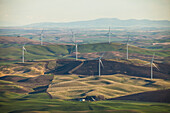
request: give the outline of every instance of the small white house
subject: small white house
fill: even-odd
[[[86,100],[84,99],[80,99],[80,101],[84,102]]]

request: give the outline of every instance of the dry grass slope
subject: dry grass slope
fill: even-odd
[[[94,76],[88,76],[88,77],[81,75],[69,75],[65,76],[61,75],[55,75],[54,79],[53,79],[52,83],[49,87],[47,91],[54,97],[52,98],[67,99],[83,98],[87,96],[98,95],[104,95],[106,99],[107,98],[112,98],[138,93],[149,91],[153,91],[161,89],[168,89],[170,88],[170,84],[169,81],[167,81],[160,79],[155,79],[151,80],[147,78],[138,77],[134,77],[120,74],[116,74],[114,75],[104,75],[100,77]]]

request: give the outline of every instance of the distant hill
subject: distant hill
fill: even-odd
[[[28,25],[23,26],[23,27],[40,28],[66,28],[64,27],[71,28],[100,28],[98,27],[103,28],[103,27],[105,28],[109,26],[114,27],[170,27],[170,21],[166,20],[155,21],[151,20],[144,19],[142,20],[130,19],[126,20],[122,20],[115,18],[100,18],[100,19],[84,21],[67,22],[63,23],[48,22],[40,23],[36,23]]]

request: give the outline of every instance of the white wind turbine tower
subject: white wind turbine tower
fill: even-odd
[[[24,57],[25,53],[26,50],[24,46],[26,45],[23,45],[22,48],[22,63],[24,63],[24,59],[25,55]]]
[[[77,54],[78,50],[78,47],[76,39],[73,31],[71,31],[72,33],[73,43],[75,44],[76,50],[76,61],[78,58]]]
[[[73,31],[71,29],[72,34],[72,38],[74,43],[75,43],[75,36]]]
[[[104,66],[101,59],[103,57],[104,53],[99,57],[98,61],[99,59],[99,67],[98,65],[99,69],[99,76],[101,76],[101,64],[103,68]]]
[[[126,59],[128,60],[128,56],[129,58],[128,54],[130,54],[128,52],[129,40],[129,35],[128,38],[126,45],[127,47]]]
[[[155,64],[154,62],[153,64],[154,60],[155,53],[154,52],[152,59],[150,63],[151,67],[151,79],[153,79],[153,66],[155,66],[159,71],[159,69]]]
[[[78,58],[77,54],[78,50],[77,45],[78,47],[77,43],[77,41],[75,45],[76,47],[76,61]]]
[[[40,37],[40,43],[42,47],[43,44],[43,34],[44,28],[41,32]]]

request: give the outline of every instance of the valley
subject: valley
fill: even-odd
[[[50,29],[44,32],[47,32],[43,45],[40,45],[39,36],[38,32],[42,29],[36,30],[32,29],[30,30],[20,30],[20,34],[13,34],[12,30],[2,31],[4,34],[0,36],[0,110],[4,113],[8,112],[15,113],[38,112],[51,113],[55,112],[68,113],[79,113],[83,112],[92,113],[114,112],[117,113],[121,112],[134,113],[145,113],[149,112],[158,113],[167,113],[170,111],[169,107],[170,71],[168,67],[170,67],[169,58],[170,53],[169,44],[163,44],[169,41],[169,34],[164,31],[154,34],[156,32],[144,32],[145,36],[142,37],[139,31],[134,31],[134,34],[130,36],[128,51],[128,60],[127,57],[127,33],[124,31],[114,31],[116,35],[112,35],[111,43],[107,43],[107,35],[104,35],[107,29],[82,30],[81,34],[77,34],[77,60],[75,59],[76,53],[76,47],[72,38],[68,32],[67,33],[62,29],[57,31],[60,34],[55,35],[55,30]],[[151,79],[151,62],[153,59],[153,54],[155,52],[153,70],[153,79]],[[100,77],[99,74],[99,58],[102,63],[100,69]],[[23,54],[23,44],[25,49],[24,54],[24,63],[22,62]],[[85,31],[88,35],[82,35]],[[85,102],[81,101],[85,98]],[[166,33],[163,35],[160,33]],[[32,34],[29,33],[31,30]]]

